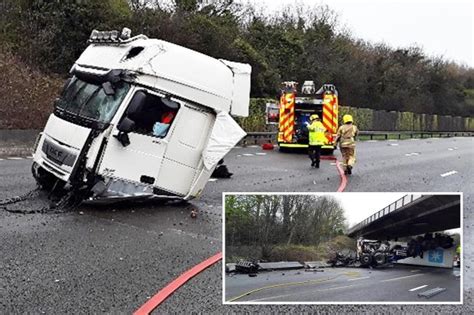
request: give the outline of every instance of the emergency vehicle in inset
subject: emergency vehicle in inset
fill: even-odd
[[[88,47],[75,63],[70,71],[71,76],[57,101],[44,129],[37,138],[33,159],[33,174],[38,183],[44,188],[63,186],[83,194],[86,200],[119,200],[125,198],[158,197],[183,199],[188,200],[200,194],[217,164],[245,134],[230,115],[248,116],[251,66],[245,64],[216,59],[186,48],[164,41],[140,35],[131,38],[130,30],[125,28],[122,32],[116,31],[103,32],[94,30],[91,34]]]
[[[309,136],[307,127],[310,123],[310,115],[317,114],[321,119],[322,123],[327,130],[326,139],[326,143],[321,147],[325,152],[332,153],[335,148],[335,142],[338,125],[338,93],[334,85],[330,84],[324,84],[320,89],[316,91],[314,81],[304,81],[301,91],[301,95],[297,95],[297,87],[298,83],[293,81],[282,82],[281,94],[278,109],[278,132],[277,141],[280,149],[291,148],[307,148],[308,144]],[[267,121],[270,121],[270,115],[275,122],[275,107],[267,106]]]

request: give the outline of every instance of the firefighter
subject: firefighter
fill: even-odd
[[[344,173],[347,174],[352,174],[352,169],[355,162],[355,138],[358,134],[358,130],[357,126],[353,124],[353,119],[351,115],[347,114],[343,116],[343,125],[339,127],[337,134],[336,143],[339,143],[340,148],[343,159]]]
[[[321,148],[325,141],[326,137],[325,138],[326,129],[321,122],[320,117],[316,114],[310,115],[310,125],[308,126],[309,134],[309,141],[308,154],[311,161],[311,167],[319,168],[320,160]]]

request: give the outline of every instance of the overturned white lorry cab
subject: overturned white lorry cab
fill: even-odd
[[[52,189],[59,185],[82,192],[87,200],[118,200],[131,198],[154,197],[189,199],[199,196],[217,164],[246,134],[230,116],[248,116],[251,66],[245,64],[216,59],[186,48],[162,40],[150,39],[143,35],[130,37],[130,30],[124,29],[121,33],[117,31],[101,32],[94,30],[89,39],[90,44],[71,68],[71,76],[58,99],[43,131],[38,137],[35,146],[32,171],[36,180],[43,188]]]

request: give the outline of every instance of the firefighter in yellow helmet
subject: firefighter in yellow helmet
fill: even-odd
[[[339,143],[340,148],[343,159],[343,163],[344,169],[345,174],[352,174],[352,169],[354,165],[355,161],[355,138],[358,134],[358,130],[357,126],[353,124],[353,119],[351,115],[347,114],[343,116],[343,122],[344,124],[339,127],[337,134],[336,143]]]
[[[325,144],[326,139],[325,135],[326,129],[321,122],[320,117],[316,114],[310,115],[310,123],[308,127],[309,133],[309,141],[308,154],[311,161],[311,167],[319,168],[320,162],[321,147]]]

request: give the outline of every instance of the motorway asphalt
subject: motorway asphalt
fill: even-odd
[[[274,151],[263,151],[257,147],[233,149],[224,160],[234,177],[209,182],[201,198],[184,204],[167,204],[153,203],[95,207],[85,204],[73,212],[23,215],[0,212],[0,313],[131,313],[167,283],[192,266],[221,250],[222,219],[221,210],[222,191],[270,191],[333,192],[337,190],[340,178],[332,161],[323,161],[320,169],[310,169],[308,158],[303,154],[291,154]],[[473,240],[472,185],[472,173],[474,144],[471,138],[438,139],[367,142],[358,144],[358,163],[345,191],[464,191],[464,238]],[[334,305],[316,306],[222,306],[220,262],[193,279],[161,305],[157,313],[168,313],[186,310],[198,312],[250,311],[307,311],[335,312],[364,310],[365,306],[340,306]],[[0,160],[0,199],[20,194],[35,187],[30,172],[31,160],[25,159]],[[473,310],[473,252],[469,242],[465,242],[465,305],[462,309],[458,306],[431,306],[426,310],[458,313],[462,310]],[[419,306],[394,305],[386,309],[396,311],[416,312],[422,310]],[[197,209],[199,214],[195,220],[189,216],[192,209]],[[370,311],[383,310],[372,305]]]
[[[225,276],[226,302],[255,302],[259,303],[276,302],[414,302],[421,303],[426,301],[435,302],[461,302],[460,289],[461,285],[460,279],[454,276],[452,269],[446,269],[396,265],[392,267],[371,269],[365,268],[324,268],[317,272],[307,272],[301,270],[262,272],[255,277],[250,277],[245,274],[229,274]],[[418,293],[423,292],[438,287],[447,288],[447,290],[429,299],[418,297]]]

